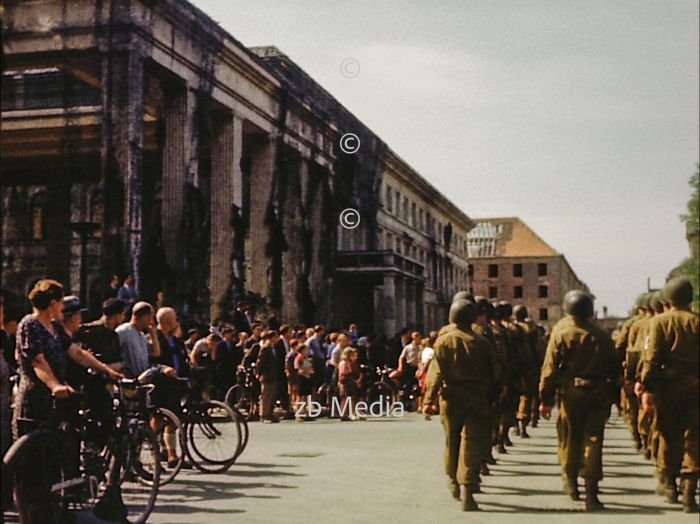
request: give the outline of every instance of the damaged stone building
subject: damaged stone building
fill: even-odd
[[[431,329],[443,323],[452,293],[468,287],[467,236],[473,221],[416,172],[317,83],[275,47],[247,49],[202,12],[184,0],[49,0],[3,2],[2,141],[2,285],[5,293],[20,303],[33,279],[48,276],[61,280],[69,291],[82,297],[93,312],[98,309],[111,275],[133,274],[141,298],[177,306],[184,314],[214,319],[228,316],[237,300],[257,298],[260,306],[291,322],[322,322],[337,326],[356,320],[362,331],[392,333],[406,324]],[[357,229],[343,229],[338,216],[346,208],[358,209],[361,220]],[[345,133],[356,133],[362,144],[357,154],[346,154],[338,144]]]

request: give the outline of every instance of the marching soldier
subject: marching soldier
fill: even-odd
[[[425,399],[425,414],[434,414],[433,402],[440,387],[440,417],[444,428],[446,445],[445,456],[445,470],[449,480],[450,491],[455,498],[460,497],[463,511],[472,511],[480,509],[472,496],[478,488],[480,466],[483,458],[484,442],[489,440],[490,430],[488,416],[490,406],[488,397],[496,372],[492,349],[488,341],[474,332],[471,326],[476,318],[476,310],[472,301],[458,300],[451,305],[449,319],[456,327],[439,338],[434,346],[435,354],[428,371]]]
[[[586,493],[585,506],[587,511],[596,511],[604,508],[598,497],[598,484],[602,477],[602,455],[604,427],[609,414],[610,405],[607,380],[618,377],[619,365],[611,339],[605,332],[590,322],[594,312],[592,299],[585,292],[574,290],[564,296],[563,307],[566,316],[553,327],[542,370],[539,388],[542,401],[540,411],[543,419],[549,419],[557,392],[559,395],[557,429],[559,444],[559,458],[565,479],[565,492],[574,500],[579,500],[577,478],[579,473],[584,477]]]
[[[531,421],[532,401],[537,395],[537,389],[539,377],[539,367],[537,367],[537,344],[538,334],[536,328],[526,321],[528,317],[528,312],[526,307],[522,305],[516,305],[512,312],[515,318],[514,326],[519,327],[522,335],[520,344],[522,372],[518,410],[516,416],[519,427],[519,434],[521,438],[529,438],[527,427]]]
[[[650,301],[650,293],[644,293],[638,297],[636,304],[637,309],[635,319],[630,325],[627,337],[627,345],[625,353],[624,366],[624,379],[623,384],[627,410],[626,409],[627,419],[633,438],[634,446],[638,451],[642,449],[642,440],[638,430],[639,407],[639,399],[634,393],[634,380],[637,367],[640,361],[641,349],[638,339],[643,339],[643,336],[640,337],[640,332],[642,328],[647,321],[647,311]]]
[[[664,289],[663,296],[671,305],[670,310],[652,319],[649,328],[648,359],[643,364],[640,388],[643,392],[642,401],[644,405],[653,403],[656,407],[658,428],[661,436],[659,446],[657,464],[660,478],[665,480],[665,492],[668,502],[678,502],[677,476],[681,475],[683,492],[683,511],[688,512],[698,512],[698,506],[695,498],[698,480],[699,464],[699,407],[700,384],[698,373],[700,345],[698,315],[690,310],[693,293],[692,285],[687,278],[680,277],[670,281]]]

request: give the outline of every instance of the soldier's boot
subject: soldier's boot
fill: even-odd
[[[664,496],[665,494],[665,487],[666,483],[665,478],[665,473],[663,472],[659,472],[657,477],[658,481],[657,486],[655,492],[658,496]]]
[[[580,495],[576,476],[567,476],[564,482],[564,493],[570,496],[572,500],[576,501],[580,500]]]
[[[490,476],[490,470],[487,463],[485,462],[481,465],[480,473],[483,476]]]
[[[508,454],[507,450],[505,446],[505,439],[501,436],[498,441],[497,450],[499,454]]]
[[[527,424],[526,422],[521,420],[520,422],[519,420],[520,429],[520,433],[519,433],[521,438],[530,438],[530,436],[527,432]]]
[[[675,504],[679,502],[679,495],[677,486],[675,481],[675,477],[667,478],[664,487],[664,494],[666,498],[666,502],[670,504]]]
[[[504,434],[504,438],[503,441],[506,447],[507,446],[513,446],[513,442],[510,440],[509,435],[509,431],[511,426],[506,426]]]
[[[594,479],[586,478],[585,491],[586,496],[585,501],[585,507],[586,511],[591,512],[599,511],[604,509],[604,506],[598,498],[599,491],[598,484],[598,480]]]
[[[516,425],[514,428],[514,432],[515,436],[520,436],[521,432],[519,424],[520,422],[521,421],[517,421]]]
[[[462,485],[461,488],[460,498],[462,510],[465,511],[478,511],[479,507],[473,497],[474,492],[473,486]]]
[[[454,499],[459,500],[460,498],[460,487],[456,480],[452,479],[448,479],[448,488],[451,494]]]
[[[497,464],[497,460],[496,459],[493,455],[492,450],[491,451],[490,449],[489,454],[486,459],[486,463],[490,465],[495,465]]]
[[[696,492],[698,480],[698,474],[683,475],[682,485],[683,491],[683,511],[686,513],[698,513],[698,505],[696,499]]]

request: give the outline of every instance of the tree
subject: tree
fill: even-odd
[[[700,232],[700,164],[698,164],[694,175],[690,178],[689,183],[693,191],[687,205],[687,213],[680,216],[681,220],[686,225],[686,235],[690,246],[691,256],[687,258],[677,267],[670,273],[669,277],[673,277],[682,275],[689,278],[693,286],[694,292],[693,305],[694,311],[700,311],[700,271],[699,248],[698,244]]]

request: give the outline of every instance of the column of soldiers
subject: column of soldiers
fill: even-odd
[[[558,415],[556,426],[564,492],[573,500],[580,500],[579,477],[584,478],[586,511],[597,511],[605,508],[598,497],[603,473],[602,461],[605,426],[615,392],[622,388],[623,401],[635,444],[656,461],[660,483],[669,502],[679,502],[677,478],[682,479],[684,512],[698,512],[695,496],[698,479],[698,351],[698,315],[689,310],[693,288],[686,279],[670,281],[662,293],[638,301],[637,314],[623,326],[614,344],[609,334],[594,324],[593,298],[581,291],[569,291],[562,302],[566,316],[553,327],[545,348],[543,332],[529,319],[526,308],[505,303],[491,304],[486,299],[461,292],[454,297],[449,314],[449,324],[443,327],[435,344],[435,354],[428,371],[424,408],[426,415],[435,412],[434,402],[438,400],[440,417],[445,433],[445,466],[450,494],[461,501],[463,511],[479,510],[473,494],[480,492],[481,475],[489,474],[488,464],[494,464],[493,446],[501,455],[511,443],[507,435],[512,426],[522,438],[528,438],[528,425],[537,425],[538,415],[548,420],[556,404]]]
[[[698,314],[690,310],[693,292],[690,282],[682,277],[671,280],[663,290],[640,294],[635,303],[635,314],[622,325],[616,336],[616,349],[624,365],[624,381],[621,404],[631,432],[634,446],[655,464],[658,483],[656,493],[672,504],[679,503],[679,491],[682,491],[683,511],[697,513],[698,507],[695,498],[698,480],[700,390],[698,372],[700,347]]]
[[[520,304],[514,308],[507,301],[493,304],[483,297],[473,297],[464,291],[454,296],[449,315],[449,323],[440,330],[438,342],[435,346],[435,355],[429,367],[424,405],[430,414],[431,406],[439,394],[440,416],[446,435],[445,466],[449,488],[454,498],[460,499],[465,511],[477,510],[478,506],[472,495],[480,492],[481,475],[490,475],[488,465],[497,463],[492,453],[494,446],[501,455],[507,453],[506,447],[514,445],[509,437],[510,428],[515,427],[515,434],[523,438],[530,438],[527,430],[530,424],[536,427],[539,416],[537,384],[545,346],[544,331],[530,319],[526,308]]]

